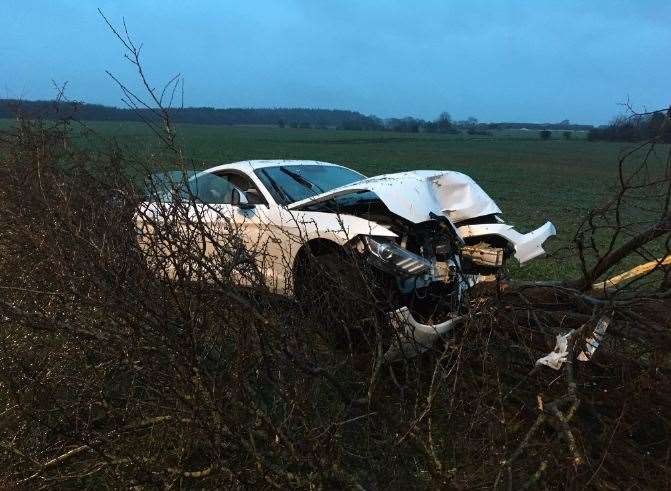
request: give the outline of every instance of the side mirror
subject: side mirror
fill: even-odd
[[[263,204],[264,200],[258,190],[254,188],[250,188],[250,189],[245,190],[243,194],[244,194],[250,204]]]
[[[231,204],[239,207],[242,209],[249,209],[254,208],[254,205],[249,203],[245,195],[238,190],[234,188],[232,191]]]

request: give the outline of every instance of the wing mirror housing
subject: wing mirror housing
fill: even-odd
[[[254,188],[251,188],[244,191],[244,194],[247,199],[248,203],[256,205],[257,204],[265,204],[265,201],[258,190]]]
[[[246,196],[237,189],[233,189],[232,194],[231,205],[237,206],[241,209],[250,209],[255,208],[255,205],[251,203],[247,200]]]

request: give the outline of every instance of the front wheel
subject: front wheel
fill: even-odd
[[[355,257],[342,250],[342,252],[329,252],[318,255],[311,254],[304,256],[297,266],[295,274],[295,291],[302,315],[317,326],[331,343],[341,347],[348,346],[354,351],[369,350],[384,332],[385,314],[391,309],[385,307],[380,298],[383,289],[378,274]]]

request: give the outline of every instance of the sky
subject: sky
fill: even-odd
[[[137,78],[122,49],[97,12],[98,7],[118,26],[124,17],[132,37],[141,44],[145,71],[157,88],[178,72],[184,76],[184,106],[239,107],[305,107],[355,110],[385,118],[409,116],[432,120],[445,110],[456,120],[472,116],[484,121],[556,122],[566,119],[577,123],[602,124],[624,110],[621,104],[628,101],[638,110],[668,107],[671,102],[671,1],[637,0],[548,1],[364,0],[182,0],[0,0],[0,98],[51,99],[57,95],[52,82],[68,82],[66,95],[73,100],[122,106],[120,90],[104,71],[109,70],[131,87],[137,87]]]

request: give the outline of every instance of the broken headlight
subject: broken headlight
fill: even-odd
[[[410,252],[396,244],[391,242],[374,239],[368,236],[364,236],[363,241],[373,258],[384,267],[390,268],[407,275],[418,275],[426,273],[431,269],[431,262],[422,257]]]

